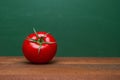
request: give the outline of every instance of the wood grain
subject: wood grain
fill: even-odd
[[[89,58],[85,57],[57,57],[53,59],[54,60],[47,64],[32,64],[27,61],[24,57],[19,57],[15,56],[17,57],[0,57],[0,80],[120,80],[120,58],[97,58],[93,57]]]

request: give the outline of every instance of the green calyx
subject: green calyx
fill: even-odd
[[[34,27],[33,30],[37,38],[37,40],[35,39],[29,38],[30,41],[35,43],[39,44],[38,53],[39,55],[40,51],[40,50],[43,44],[53,44],[57,42],[47,42],[43,39],[50,33],[47,33],[43,36],[39,37]]]
[[[41,45],[44,43],[44,39],[42,38],[43,37],[39,38],[36,42]]]

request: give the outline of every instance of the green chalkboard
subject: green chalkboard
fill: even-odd
[[[23,55],[21,49],[23,41],[27,35],[33,32],[31,28],[35,27],[37,31],[45,31],[49,32],[56,38],[58,45],[58,49],[56,57],[57,56],[74,56],[95,57],[120,57],[120,0],[0,0],[0,55],[3,56],[12,56]]]

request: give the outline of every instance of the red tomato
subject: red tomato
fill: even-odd
[[[56,53],[57,49],[57,44],[55,38],[50,34],[46,32],[36,32],[35,29],[33,29],[34,31],[35,32],[27,36],[28,37],[24,40],[22,48],[23,53],[27,60],[28,60],[33,63],[47,63],[52,60]]]

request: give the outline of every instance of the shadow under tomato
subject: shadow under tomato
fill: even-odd
[[[34,63],[27,61],[21,63],[32,65],[47,65],[54,64],[58,61],[54,60],[52,60],[52,61],[45,63]]]

